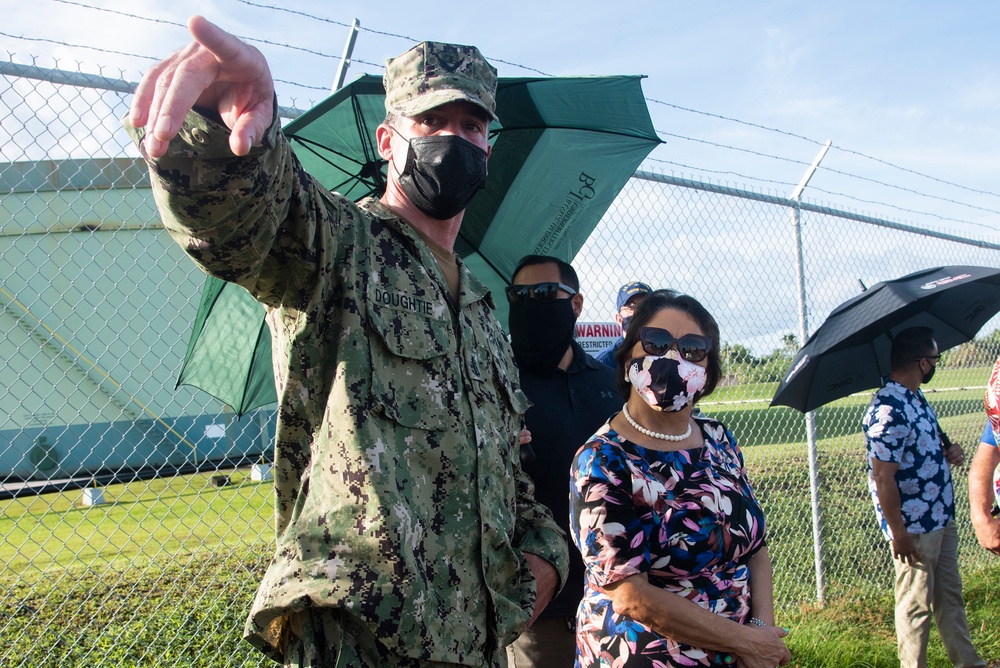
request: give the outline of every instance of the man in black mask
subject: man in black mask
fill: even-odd
[[[516,382],[517,372],[489,292],[453,251],[468,202],[483,183],[490,149],[489,126],[496,117],[497,72],[473,46],[423,41],[386,64],[386,121],[374,129],[377,154],[388,163],[385,194],[355,203],[322,187],[302,168],[282,131],[270,71],[261,52],[199,16],[188,23],[194,41],[151,68],[137,88],[126,125],[146,161],[165,228],[204,271],[242,286],[267,307],[279,403],[275,448],[275,554],[264,575],[245,627],[245,639],[284,666],[386,668],[419,666],[496,668],[505,664],[506,648],[563,583],[569,558],[565,537],[544,506],[530,497],[531,482],[517,465],[518,434],[527,402]]]
[[[575,452],[620,406],[622,400],[617,390],[614,370],[595,361],[574,339],[575,324],[582,310],[584,300],[576,273],[571,265],[555,257],[530,255],[521,259],[514,273],[512,284],[507,290],[511,343],[523,390],[532,404],[525,413],[525,426],[531,434],[532,457],[522,458],[523,468],[535,483],[535,498],[550,508],[556,521],[567,531],[569,518],[568,500],[569,468]],[[583,592],[584,568],[579,553],[571,549],[570,571],[564,589],[546,608],[533,625],[508,647],[509,668],[570,668],[575,660],[575,614]]]

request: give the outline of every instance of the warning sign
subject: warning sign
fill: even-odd
[[[577,322],[575,338],[588,354],[594,354],[615,341],[621,336],[621,328],[616,322]]]

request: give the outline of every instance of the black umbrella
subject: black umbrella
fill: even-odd
[[[805,412],[858,391],[878,387],[890,371],[891,338],[901,330],[919,325],[933,328],[940,352],[973,339],[987,321],[1000,311],[1000,269],[970,266],[950,266],[922,270],[897,279],[881,282],[835,308],[792,360],[771,402],[771,406],[784,405]]]

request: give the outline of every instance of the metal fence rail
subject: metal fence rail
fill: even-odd
[[[240,627],[273,544],[271,493],[264,465],[269,452],[271,411],[262,410],[237,420],[215,399],[175,383],[204,278],[160,228],[143,168],[120,126],[132,83],[0,62],[0,354],[5,363],[0,378],[0,601],[0,664],[8,666],[63,665],[261,665],[261,658],[239,643]],[[829,310],[867,284],[942,263],[1000,266],[1000,245],[774,196],[644,170],[630,181],[574,261],[582,280],[585,321],[609,321],[618,285],[636,279],[694,294],[718,317],[727,354],[728,380],[701,408],[727,423],[743,445],[748,466],[767,513],[778,604],[783,610],[818,599],[888,590],[892,564],[867,497],[859,421],[868,397],[861,396],[815,411],[816,447],[808,451],[804,416],[785,408],[767,408],[776,376],[801,341],[797,258],[802,253],[802,302],[809,322],[818,325]],[[939,374],[930,397],[952,438],[974,449],[983,424],[981,396],[988,372],[981,358]],[[955,475],[964,565],[984,559],[968,524],[964,470]],[[789,214],[798,206],[801,250]]]

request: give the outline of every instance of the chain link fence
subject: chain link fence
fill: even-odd
[[[0,382],[0,606],[0,664],[8,666],[259,665],[265,662],[239,641],[241,625],[273,546],[272,506],[268,466],[273,410],[258,410],[237,421],[220,402],[195,389],[174,386],[205,279],[161,229],[142,164],[120,126],[133,84],[113,79],[0,63],[0,354],[5,363]],[[746,192],[644,171],[631,180],[575,259],[586,301],[582,321],[609,321],[619,285],[632,279],[687,292],[701,299],[720,322],[728,375],[725,384],[700,407],[728,424],[743,445],[748,467],[767,513],[778,609],[890,588],[891,560],[868,500],[860,420],[869,396],[856,396],[816,411],[816,453],[807,449],[805,419],[792,409],[767,407],[779,376],[802,340],[792,210],[780,196]],[[812,206],[801,211],[805,325],[814,330],[833,307],[874,282],[943,263],[1000,266],[1000,246]],[[996,348],[985,345],[946,357],[929,396],[951,438],[974,450],[983,425],[981,395]],[[958,470],[956,492],[964,565],[986,558],[969,527],[964,470]]]

